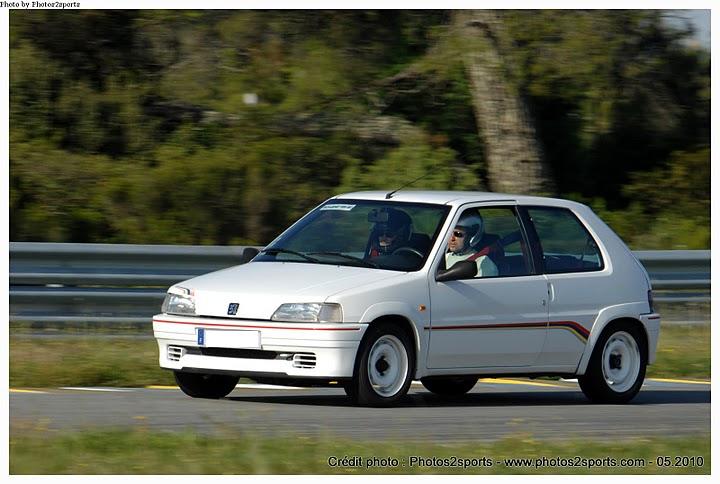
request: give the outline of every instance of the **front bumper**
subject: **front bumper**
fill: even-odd
[[[368,325],[347,323],[337,324],[317,324],[238,320],[219,318],[189,317],[160,314],[153,317],[153,331],[159,347],[159,365],[166,369],[215,372],[251,376],[259,374],[270,376],[300,378],[352,378],[357,350]],[[260,339],[260,347],[250,351],[240,349],[216,350],[217,342],[211,349],[198,344],[197,328],[209,330],[244,331],[258,331]]]

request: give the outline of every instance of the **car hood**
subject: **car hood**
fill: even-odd
[[[251,262],[246,264],[232,267],[204,275],[182,282],[176,285],[195,291],[196,315],[232,318],[268,320],[281,304],[296,302],[301,303],[324,302],[332,295],[353,288],[399,276],[406,273],[371,268],[289,262]],[[230,303],[237,303],[239,306],[236,315],[227,315]]]

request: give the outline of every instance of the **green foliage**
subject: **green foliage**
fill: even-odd
[[[486,185],[483,146],[478,135],[462,53],[466,48],[453,34],[450,11],[111,11],[68,12],[35,10],[10,12],[10,240],[199,244],[266,243],[306,211],[333,193],[363,189],[395,189],[423,175],[410,188],[482,190]],[[587,200],[636,248],[709,248],[709,55],[683,44],[684,33],[666,27],[660,11],[542,11],[504,11],[500,47],[516,90],[526,98],[561,195]],[[360,133],[362,126],[380,126],[389,118],[399,127]],[[246,104],[246,94],[257,94],[258,104]]]
[[[652,168],[664,163],[672,151],[693,149],[696,145],[706,145],[709,138],[709,96],[705,89],[709,76],[709,59],[704,53],[686,48],[682,42],[684,34],[665,26],[662,10],[609,11],[544,10],[540,11],[510,11],[506,16],[506,24],[515,46],[506,52],[511,64],[520,67],[513,70],[516,83],[526,95],[535,113],[539,132],[553,166],[560,189],[564,192],[581,191],[586,195],[604,197],[614,209],[628,202],[621,187],[628,182],[628,173]]]
[[[13,142],[10,157],[10,212],[11,240],[43,241],[47,240],[87,242],[102,240],[110,229],[107,214],[102,210],[104,203],[101,190],[102,180],[120,174],[107,158],[97,156],[71,155],[55,148],[49,142],[34,141],[22,143]]]
[[[49,121],[51,117],[58,88],[65,73],[59,65],[49,59],[45,52],[27,43],[16,40],[10,56],[10,63],[9,78],[12,97],[10,104],[10,115],[11,129],[16,142],[23,138],[42,137],[47,138],[52,137],[52,125]]]
[[[340,68],[342,67],[342,54],[319,41],[311,40],[300,46],[296,50],[294,66],[288,71],[289,77],[288,95],[280,107],[290,111],[304,110],[312,107],[325,99],[335,97],[346,92],[350,87],[348,80]]]
[[[633,249],[642,250],[659,249],[706,249],[710,247],[710,150],[706,147],[693,152],[677,152],[672,154],[667,165],[647,172],[637,172],[630,175],[631,182],[623,188],[625,196],[634,201],[624,210],[609,210],[605,202],[600,199],[588,200],[576,195],[572,198],[590,204],[594,209]]]
[[[450,189],[465,190],[477,190],[480,183],[474,172],[470,169],[454,165],[455,153],[447,148],[435,148],[421,141],[410,141],[387,153],[383,158],[367,166],[363,166],[357,161],[350,164],[345,170],[339,191],[367,190],[379,189],[391,191],[398,188],[415,179],[421,178],[407,188],[410,190],[415,189],[425,189],[446,190]]]
[[[154,72],[152,60],[138,41],[138,33],[137,12],[130,10],[119,10],[39,11],[16,11],[11,16],[11,29],[16,31],[13,37],[15,41],[29,41],[62,66],[73,80],[81,79],[89,82],[97,89],[103,89],[108,78],[120,75],[126,83]]]
[[[710,247],[710,154],[709,147],[692,152],[677,152],[672,154],[667,166],[657,168],[649,172],[632,175],[630,184],[625,187],[624,192],[628,198],[643,201],[644,210],[649,218],[649,226],[646,233],[636,238],[636,245],[643,243],[649,248],[705,249]]]

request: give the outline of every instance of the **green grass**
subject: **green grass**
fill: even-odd
[[[157,343],[152,339],[77,337],[59,339],[29,338],[18,336],[11,336],[9,345],[10,353],[10,386],[36,388],[66,386],[105,386],[134,387],[150,385],[175,385],[172,373],[159,367]]]
[[[159,369],[157,345],[153,339],[105,338],[89,336],[75,336],[59,339],[29,338],[11,334],[10,343],[10,386],[32,388],[66,386],[114,386],[133,387],[151,385],[175,385],[171,372]],[[656,363],[648,368],[648,377],[667,378],[689,378],[706,379],[710,377],[710,325],[668,325],[662,327]]]
[[[660,438],[636,439],[613,442],[563,441],[559,442],[536,440],[530,436],[518,436],[491,443],[477,443],[454,445],[388,442],[361,442],[331,438],[314,438],[298,436],[266,437],[245,434],[201,435],[190,433],[153,432],[141,429],[104,431],[96,430],[66,434],[50,434],[39,432],[10,437],[10,474],[382,474],[386,473],[407,474],[577,474],[710,474],[710,435],[676,438]],[[543,467],[509,467],[502,462],[504,458],[554,459],[559,458],[572,459],[577,456],[588,459],[621,458],[641,458],[646,460],[645,467]],[[431,458],[491,459],[492,466],[475,465],[466,468],[410,465],[410,455]],[[659,467],[655,464],[659,456],[702,456],[703,466]],[[362,457],[362,467],[331,467],[327,461],[332,456]],[[396,467],[382,466],[367,468],[368,458],[397,458]],[[291,442],[292,452],[287,451]]]
[[[647,377],[668,378],[688,378],[709,379],[711,362],[711,335],[710,325],[665,325],[661,328],[655,364],[648,366]]]

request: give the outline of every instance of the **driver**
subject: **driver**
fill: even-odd
[[[483,238],[484,232],[484,223],[482,218],[479,214],[466,212],[461,216],[452,232],[446,255],[446,268],[448,269],[457,262],[463,260],[474,260],[477,266],[477,273],[476,277],[489,277],[498,275],[498,269],[495,263],[486,255],[478,255],[476,248]]]
[[[404,211],[392,208],[388,208],[381,211],[389,214],[386,222],[376,222],[371,235],[370,257],[375,257],[381,255],[387,255],[391,254],[399,248],[408,246],[412,233],[412,221],[409,215]]]

